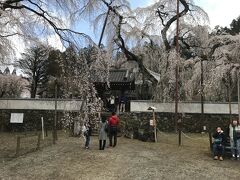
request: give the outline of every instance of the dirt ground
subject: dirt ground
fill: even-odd
[[[69,137],[67,135],[61,134],[56,145],[47,146],[38,151],[26,154],[16,158],[11,159],[7,159],[2,158],[0,164],[0,179],[36,179],[64,179],[69,180],[73,179],[94,180],[113,180],[117,179],[122,180],[129,180],[134,179],[138,180],[178,179],[228,179],[235,180],[240,179],[240,162],[227,159],[221,162],[212,160],[207,144],[206,137],[200,137],[204,141],[198,141],[195,136],[191,136],[197,141],[193,143],[183,139],[183,147],[178,147],[175,142],[176,138],[172,138],[173,141],[163,137],[171,137],[166,134],[160,136],[160,142],[156,143],[146,142],[123,138],[119,138],[117,147],[113,148],[108,148],[103,151],[98,150],[98,142],[97,137],[92,137],[91,142],[91,147],[88,151],[83,148],[83,138]]]

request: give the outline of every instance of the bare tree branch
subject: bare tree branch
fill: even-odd
[[[94,44],[94,43],[91,38],[87,35],[83,33],[78,32],[67,28],[62,28],[58,26],[54,20],[56,17],[51,16],[47,11],[43,9],[40,5],[36,3],[31,0],[26,0],[31,4],[29,5],[21,4],[22,0],[18,0],[12,1],[8,0],[10,1],[0,2],[0,10],[1,8],[4,12],[7,9],[13,9],[17,10],[24,9],[38,16],[38,17],[43,19],[53,30],[60,38],[63,41],[68,43],[69,44],[78,44],[79,42],[74,37],[74,35],[77,35],[87,40],[90,44]]]
[[[133,53],[130,51],[128,49],[125,44],[125,42],[121,34],[122,24],[126,23],[124,21],[123,22],[124,18],[117,10],[104,0],[101,1],[108,7],[110,11],[112,11],[117,18],[118,18],[118,22],[116,26],[116,37],[114,40],[114,41],[121,49],[125,55],[128,61],[134,61],[138,63],[140,71],[144,74],[144,76],[148,79],[153,83],[153,87],[155,87],[157,85],[157,81],[153,75],[147,70],[143,63],[143,60],[141,56],[138,56]]]
[[[13,34],[2,35],[0,34],[1,39],[2,38],[5,38],[10,37],[16,35],[21,35],[18,33],[11,33]]]
[[[171,47],[167,38],[167,32],[174,21],[175,22],[177,19],[177,15],[174,16],[168,20],[165,26],[164,27],[161,32],[163,41],[165,46],[166,50],[170,50],[171,48]],[[180,1],[184,7],[184,9],[179,13],[179,17],[181,17],[185,15],[189,10],[189,6],[186,1],[187,0],[180,0]],[[160,19],[163,17],[159,16]]]

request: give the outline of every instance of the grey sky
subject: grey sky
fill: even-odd
[[[194,0],[195,4],[199,6],[205,10],[208,14],[210,19],[210,24],[211,28],[213,28],[217,25],[223,26],[223,27],[227,26],[231,23],[233,19],[236,19],[239,15],[240,17],[240,0]],[[158,0],[130,0],[132,7],[142,7],[153,3]]]

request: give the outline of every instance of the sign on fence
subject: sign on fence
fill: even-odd
[[[151,119],[150,122],[150,126],[154,126],[154,120]]]
[[[23,118],[24,114],[22,113],[11,113],[10,123],[23,123]]]

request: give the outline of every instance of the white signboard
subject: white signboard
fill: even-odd
[[[150,120],[150,126],[154,126],[154,120]]]
[[[22,113],[11,113],[10,123],[23,123],[23,118],[24,114]]]

